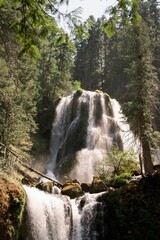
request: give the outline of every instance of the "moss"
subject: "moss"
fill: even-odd
[[[97,93],[102,93],[103,95],[103,91],[97,89],[97,90],[94,91]]]
[[[83,92],[83,89],[78,89],[74,94],[74,98],[76,95],[76,97],[80,97]]]
[[[8,181],[4,179],[0,179],[0,190],[1,188],[0,195],[0,206],[1,204],[0,213],[0,230],[1,234],[0,236],[0,240],[18,240],[19,238],[19,234],[22,223],[23,215],[25,204],[25,200],[26,200],[24,191],[23,190],[22,186],[16,183],[13,183]]]
[[[83,195],[83,192],[81,187],[79,183],[77,182],[75,183],[71,181],[71,182],[66,183],[63,187],[61,191],[62,195],[66,195],[70,197],[71,198],[75,198],[79,197]]]
[[[110,100],[110,98],[109,94],[105,93],[104,94],[105,98],[109,100]]]
[[[52,193],[53,186],[53,182],[42,182],[38,184],[37,183],[36,187],[41,190],[49,193]]]

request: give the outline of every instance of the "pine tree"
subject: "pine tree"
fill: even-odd
[[[105,43],[106,37],[104,32],[101,26],[102,25],[102,21],[104,21],[104,18],[100,19],[99,18],[96,22],[92,15],[91,17],[88,19],[92,21],[92,26],[90,30],[89,31],[89,37],[86,39],[81,41],[76,44],[77,50],[77,54],[75,60],[75,65],[73,77],[76,81],[77,80],[81,82],[82,89],[83,88],[87,90],[95,90],[101,88],[104,80],[103,78],[104,73],[103,75],[105,60]]]
[[[20,58],[19,57],[19,49],[21,48],[21,44],[18,40],[13,29],[11,27],[11,23],[15,20],[17,16],[11,6],[5,1],[4,2],[6,3],[1,5],[0,12],[1,19],[0,24],[0,141],[7,145],[11,144],[16,146],[25,145],[27,141],[27,143],[31,143],[30,139],[31,133],[35,131],[37,127],[35,123],[34,118],[36,114],[36,104],[38,96],[38,85],[37,80],[38,72],[36,62],[31,57],[26,55]]]
[[[54,110],[55,102],[60,98],[69,94],[71,90],[72,86],[71,79],[71,72],[73,65],[73,57],[74,51],[71,45],[71,48],[64,42],[59,43],[59,45],[56,45],[52,35],[43,44],[41,53],[42,57],[39,63],[39,68],[40,72],[38,80],[40,84],[40,98],[37,105],[38,109],[38,113],[36,119],[40,129],[41,135],[47,135],[51,128],[54,115]]]
[[[132,62],[130,68],[128,72],[131,79],[131,82],[128,87],[130,91],[131,95],[131,101],[124,105],[123,110],[127,118],[131,125],[131,128],[135,136],[135,137],[139,138],[141,144],[144,167],[145,174],[151,174],[153,171],[153,166],[151,152],[152,147],[155,147],[154,143],[153,134],[154,131],[153,126],[154,109],[156,102],[157,93],[158,87],[158,80],[156,71],[153,65],[153,58],[151,50],[151,45],[148,30],[147,32],[147,27],[143,22],[134,28],[135,44],[134,48],[135,50],[135,58]]]

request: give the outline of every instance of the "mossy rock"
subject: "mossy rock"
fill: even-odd
[[[76,96],[77,97],[81,96],[82,92],[83,94],[83,89],[78,89],[74,94],[74,98]]]
[[[66,195],[70,197],[71,199],[79,197],[83,195],[83,192],[81,187],[79,183],[77,182],[71,181],[67,181],[64,185],[61,191],[62,195]]]
[[[25,205],[26,199],[25,194],[21,185],[17,183],[12,183],[5,179],[0,179],[0,230],[0,240],[18,240],[19,238],[20,229],[22,224],[23,216]]]
[[[40,183],[36,185],[36,189],[37,188],[43,191],[50,193],[52,193],[53,186],[54,186],[53,182],[49,181],[47,182],[40,182]]]
[[[101,90],[96,89],[95,92],[98,93],[103,94],[103,91]]]
[[[89,190],[90,193],[99,193],[105,191],[109,190],[108,189],[108,187],[104,183],[98,176],[94,176],[93,179],[92,183]]]

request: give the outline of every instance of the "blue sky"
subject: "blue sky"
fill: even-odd
[[[67,7],[63,6],[63,11],[69,11],[69,12],[81,6],[83,8],[82,19],[85,20],[91,15],[93,15],[96,19],[104,14],[104,12],[107,7],[112,5],[112,6],[116,4],[116,0],[70,0],[69,2],[69,6]]]

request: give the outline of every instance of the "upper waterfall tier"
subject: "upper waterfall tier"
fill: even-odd
[[[66,175],[84,182],[91,181],[94,173],[94,168],[98,161],[102,160],[110,149],[112,145],[116,145],[122,150],[127,148],[131,142],[131,133],[129,133],[129,124],[124,123],[124,119],[120,111],[120,105],[116,100],[112,99],[106,94],[87,91],[82,92],[78,91],[73,95],[62,98],[56,109],[56,116],[53,125],[50,149],[50,155],[48,163],[48,170],[53,171],[58,178]]]

